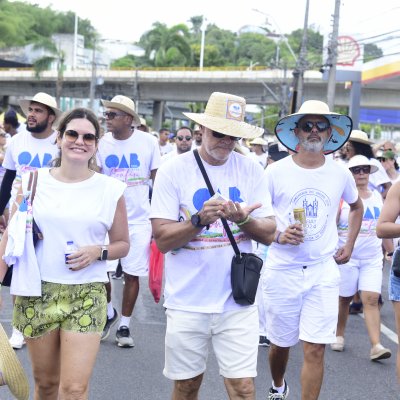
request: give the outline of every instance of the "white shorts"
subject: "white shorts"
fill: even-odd
[[[320,263],[310,266],[275,269],[268,268],[268,264],[262,278],[262,285],[264,296],[268,333],[270,341],[280,347],[290,347],[295,345],[299,339],[307,342],[324,344],[336,342],[336,330],[338,315],[338,306],[340,273],[337,265],[333,258]]]
[[[147,276],[148,272],[150,255],[150,245],[152,234],[152,229],[151,224],[147,224],[143,225],[129,225],[130,249],[128,255],[121,259],[122,270],[129,275],[138,276]]]
[[[226,378],[240,378],[253,377],[257,376],[258,334],[258,314],[257,305],[217,314],[210,314],[194,312],[188,312],[168,309],[166,313],[167,319],[167,325],[165,341],[165,366],[163,372],[166,377],[173,380],[180,380],[189,379],[202,374],[206,369],[209,343],[211,342],[218,362],[220,374]]]
[[[357,290],[374,292],[377,293],[381,293],[382,281],[382,272],[383,264],[382,257],[380,254],[377,258],[370,260],[356,260],[352,259],[347,263],[339,266],[341,277],[339,293],[341,297],[349,297],[355,294]]]

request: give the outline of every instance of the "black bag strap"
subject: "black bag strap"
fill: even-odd
[[[215,192],[212,186],[203,164],[200,156],[197,149],[196,148],[193,152],[198,165],[205,181],[210,194],[212,197],[215,193]],[[228,223],[226,219],[221,217],[221,220],[236,255],[240,257],[240,251],[235,240]]]

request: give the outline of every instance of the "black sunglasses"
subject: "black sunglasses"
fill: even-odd
[[[183,141],[185,139],[187,141],[193,140],[192,139],[192,137],[190,136],[178,136],[176,137],[179,141]]]
[[[105,111],[104,113],[103,111],[103,115],[106,119],[110,120],[112,120],[117,116],[124,116],[128,114],[122,113],[113,112],[109,111]]]
[[[360,174],[362,171],[365,174],[369,174],[371,170],[371,167],[369,166],[359,166],[361,167],[356,167],[350,168],[351,172],[354,174]]]
[[[214,138],[221,139],[227,137],[234,141],[239,141],[242,139],[239,137],[235,137],[227,135],[214,131],[212,131],[212,134]]]
[[[75,143],[79,136],[83,136],[82,137],[84,144],[89,146],[93,145],[97,138],[95,134],[89,133],[80,134],[74,130],[68,130],[64,132],[64,136],[67,141],[71,143]]]
[[[300,127],[303,131],[308,133],[311,132],[314,127],[315,126],[318,132],[322,132],[327,130],[330,126],[331,125],[327,122],[323,121],[314,122],[310,121],[304,121],[306,122],[302,123]]]

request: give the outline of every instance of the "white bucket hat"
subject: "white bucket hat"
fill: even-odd
[[[14,350],[9,343],[8,337],[1,324],[0,325],[0,386],[7,385],[14,397],[18,400],[29,400],[29,383],[24,370]]]
[[[259,137],[254,139],[250,142],[250,145],[260,145],[264,146],[268,145],[268,142],[263,139]]]
[[[102,105],[107,108],[112,108],[120,110],[132,116],[133,117],[132,126],[140,126],[141,124],[140,118],[135,109],[135,105],[133,101],[129,98],[125,96],[121,95],[117,95],[112,98],[111,101],[101,100]]]
[[[184,112],[183,114],[195,122],[217,132],[230,136],[251,139],[261,136],[264,131],[263,129],[244,122],[246,104],[246,100],[242,97],[236,96],[231,94],[216,92],[212,92],[208,101],[204,113],[190,113]]]
[[[43,92],[38,92],[40,93],[35,94],[35,96],[31,98],[25,99],[19,101],[19,104],[22,110],[26,117],[28,117],[29,111],[29,107],[31,104],[31,102],[35,102],[40,103],[52,109],[55,114],[56,118],[53,124],[61,117],[62,113],[62,112],[58,107],[57,109],[57,104],[55,98]]]
[[[374,173],[378,171],[378,167],[371,162],[368,158],[362,155],[355,155],[349,160],[348,164],[348,168],[350,169],[354,167],[363,166],[370,166],[371,168],[370,173]]]
[[[324,149],[324,154],[329,154],[335,152],[343,146],[349,138],[352,128],[352,121],[350,117],[346,115],[330,112],[327,104],[321,101],[315,100],[308,100],[303,103],[298,112],[287,116],[279,120],[275,128],[275,133],[280,142],[286,147],[291,150],[297,152],[298,150],[299,141],[293,130],[297,127],[297,123],[304,115],[322,115],[328,120],[332,129],[330,137],[325,144]]]
[[[349,140],[352,141],[364,144],[372,145],[374,142],[369,140],[367,133],[363,132],[365,131],[357,130],[353,130],[350,135]]]

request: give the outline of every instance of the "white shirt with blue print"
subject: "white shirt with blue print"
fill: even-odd
[[[219,313],[242,307],[233,301],[230,278],[231,274],[231,263],[234,252],[220,219],[204,229],[198,235],[181,248],[168,252],[165,259],[165,307],[185,311],[209,313]],[[153,193],[150,218],[158,218],[176,221],[189,221],[191,216],[201,210],[204,202],[210,199],[210,194],[192,151],[180,155],[161,166],[156,177]],[[264,173],[262,167],[247,157],[233,151],[223,166],[213,166],[202,161],[215,191],[221,194],[224,198],[250,205],[257,203],[263,204],[250,215],[254,218],[272,216],[273,212]],[[228,222],[241,252],[251,252],[253,247],[250,239],[236,224]]]
[[[98,146],[97,161],[99,166],[104,174],[115,178],[126,184],[127,188],[125,192],[125,196],[128,219],[128,223],[132,225],[149,224],[150,203],[149,202],[149,189],[151,185],[150,175],[152,170],[158,169],[160,162],[160,154],[157,139],[148,133],[138,130],[134,130],[133,134],[126,140],[116,140],[109,131],[101,139]]]

